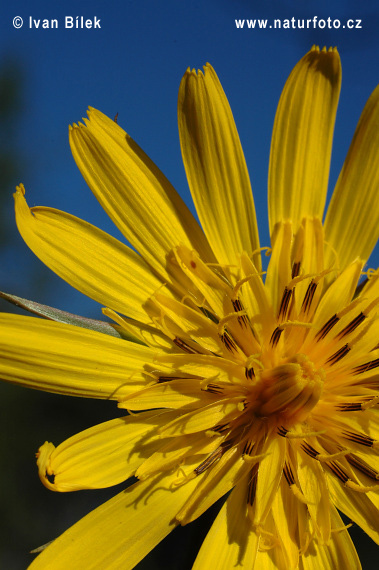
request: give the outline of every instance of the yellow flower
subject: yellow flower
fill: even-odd
[[[55,209],[27,207],[22,185],[15,192],[18,227],[27,244],[42,261],[73,286],[107,307],[103,312],[115,322],[114,326],[77,320],[70,324],[14,315],[1,315],[0,375],[5,380],[52,392],[115,400],[132,414],[92,427],[57,446],[46,442],[38,452],[39,475],[47,487],[58,492],[112,486],[134,475],[140,480],[82,519],[49,546],[33,562],[32,569],[100,568],[125,569],[132,568],[177,525],[194,521],[217,500],[231,491],[207,536],[194,564],[194,569],[267,569],[360,568],[356,552],[338,510],[363,528],[372,539],[379,543],[379,374],[379,272],[363,270],[379,234],[379,88],[374,91],[364,109],[322,225],[327,188],[334,125],[341,79],[338,51],[312,48],[295,67],[282,92],[274,125],[269,172],[270,257],[266,272],[262,265],[255,212],[247,169],[231,111],[215,71],[207,64],[204,73],[187,70],[180,86],[178,108],[179,131],[185,170],[204,233],[162,173],[116,123],[92,108],[86,120],[70,129],[70,146],[79,169],[106,212],[140,254],[89,224]],[[51,319],[69,321],[69,317],[50,310]]]

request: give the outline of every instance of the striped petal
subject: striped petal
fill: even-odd
[[[30,249],[49,267],[72,286],[102,304],[145,323],[151,321],[142,307],[148,299],[162,284],[152,273],[144,260],[128,247],[99,229],[73,216],[57,210],[41,207],[29,209],[24,197],[24,190],[21,185],[15,194],[16,218],[19,231]]]
[[[155,351],[147,347],[86,329],[36,318],[9,314],[0,314],[0,334],[2,341],[0,345],[0,376],[3,380],[28,387],[56,393],[94,398],[113,399],[127,395],[146,386],[143,372],[144,364],[154,362]]]
[[[168,420],[169,413],[146,412],[137,415],[120,418],[96,425],[73,436],[62,443],[56,448],[47,442],[39,449],[37,462],[40,478],[44,485],[51,490],[61,492],[66,492],[79,490],[104,488],[118,484],[132,476],[141,463],[152,453],[159,444],[157,435],[150,436],[143,446],[137,444],[151,432]]]
[[[189,480],[185,485],[175,486],[176,475],[169,475],[137,483],[94,510],[55,540],[40,554],[30,566],[30,570],[41,570],[54,568],[54,570],[80,569],[95,570],[102,568],[109,570],[130,570],[143,558],[168,534],[177,526],[175,516],[180,507],[193,491],[197,483],[196,479]]]
[[[226,265],[235,265],[239,255],[244,251],[250,254],[259,247],[258,231],[249,177],[240,141],[229,104],[216,74],[212,67],[208,64],[204,68],[204,73],[187,70],[180,85],[178,104],[178,119],[180,139],[183,159],[190,188],[203,229],[219,262]],[[254,260],[260,268],[260,257],[256,255]]]
[[[303,217],[322,217],[326,196],[328,181],[333,133],[341,80],[341,69],[339,55],[335,49],[327,51],[315,47],[300,60],[293,70],[286,83],[279,102],[273,130],[269,170],[269,212],[270,232],[272,236],[277,223],[289,219],[293,220],[295,232]]]
[[[167,257],[172,248],[182,243],[197,251],[208,261],[212,261],[212,255],[203,233],[186,206],[169,182],[154,164],[139,147],[117,124],[95,109],[90,109],[88,113],[89,120],[85,119],[85,124],[74,125],[70,130],[70,143],[74,158],[84,178],[100,203],[119,229],[149,264],[164,280],[168,280]]]
[[[335,188],[327,213],[325,224],[325,238],[328,244],[327,252],[329,260],[333,258],[333,249],[337,252],[339,264],[342,269],[357,257],[367,260],[379,237],[379,171],[378,167],[379,155],[379,87],[377,87],[367,102],[357,126],[349,151]]]

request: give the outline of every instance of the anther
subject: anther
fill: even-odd
[[[341,434],[344,438],[354,442],[361,445],[368,447],[373,447],[375,440],[370,437],[363,435],[360,434],[356,432],[346,431],[342,431]]]
[[[368,477],[373,480],[379,480],[379,473],[362,460],[359,458],[351,454],[350,454],[346,456],[348,462],[362,473]]]
[[[281,335],[283,331],[283,328],[277,327],[273,332],[271,337],[270,340],[270,344],[274,347],[276,347],[280,339]]]
[[[343,471],[343,469],[335,462],[333,461],[329,463],[325,463],[341,482],[345,483],[350,480],[349,479],[348,475]]]
[[[340,339],[354,331],[365,319],[366,315],[362,312],[354,318],[337,336],[336,338]]]
[[[302,305],[301,309],[303,313],[308,313],[310,309],[313,300],[317,287],[317,283],[313,280],[312,280],[309,285],[306,292]]]
[[[299,275],[300,271],[301,262],[300,261],[298,262],[293,263],[292,270],[292,276],[291,274],[292,279],[293,279]]]
[[[278,313],[278,320],[285,320],[288,310],[291,299],[293,293],[293,289],[285,287],[281,301]]]
[[[295,482],[292,470],[290,466],[286,461],[284,464],[283,471],[283,473],[289,486],[293,485],[296,483]]]
[[[339,411],[346,412],[357,411],[361,411],[362,409],[362,403],[356,402],[354,403],[350,403],[338,404],[335,408]]]
[[[245,368],[245,374],[246,378],[252,380],[255,376],[254,368],[251,366]]]
[[[230,441],[222,444],[205,459],[194,471],[198,475],[202,473],[211,467],[215,462],[219,460],[226,451],[232,446],[232,442]]]
[[[355,375],[367,372],[377,367],[379,367],[379,358],[376,359],[356,367],[352,368],[352,373]]]
[[[206,308],[201,306],[199,308],[206,317],[216,324],[220,323],[219,322],[219,319],[210,311]]]
[[[340,320],[339,319],[335,313],[326,323],[325,323],[315,337],[317,341],[322,340],[338,322]]]
[[[238,352],[237,344],[236,343],[230,333],[225,329],[224,328],[224,332],[219,335],[221,340],[225,346],[231,353]]]
[[[218,395],[223,393],[223,388],[217,385],[218,384],[209,383],[203,390],[214,394],[218,394]]]
[[[288,430],[283,426],[281,426],[277,428],[277,431],[278,435],[283,436],[281,437],[286,437],[286,436],[288,432]]]
[[[330,357],[326,362],[328,364],[333,365],[335,364],[343,358],[349,353],[351,349],[349,345],[350,344],[345,344],[345,345]]]
[[[245,328],[249,327],[249,320],[246,313],[241,301],[237,298],[238,299],[232,300],[233,307],[235,312],[240,314],[238,317],[238,321],[241,326]]]
[[[174,344],[180,348],[185,352],[189,353],[190,354],[195,354],[200,353],[199,351],[190,346],[184,341],[178,337],[175,337],[173,340]]]

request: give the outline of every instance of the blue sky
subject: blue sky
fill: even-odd
[[[0,68],[8,62],[21,73],[20,112],[13,118],[11,142],[17,161],[16,173],[6,193],[4,218],[8,237],[6,247],[0,248],[0,289],[88,316],[100,317],[100,308],[51,274],[27,248],[19,237],[14,221],[12,193],[16,184],[24,182],[29,204],[56,207],[81,217],[120,238],[118,232],[104,214],[84,182],[71,156],[68,141],[68,124],[81,120],[88,106],[94,106],[111,117],[118,113],[118,123],[145,149],[189,204],[190,198],[181,159],[176,119],[177,93],[181,77],[188,66],[198,68],[209,61],[216,69],[230,102],[241,138],[252,182],[260,227],[262,245],[268,245],[267,216],[267,174],[272,124],[280,92],[291,69],[313,44],[337,46],[342,58],[343,79],[333,150],[330,188],[334,185],[365,102],[379,81],[379,11],[376,1],[347,0],[342,2],[295,0],[190,0],[69,1],[63,2],[15,0],[11,6],[0,7]],[[33,453],[47,436],[57,443],[63,438],[92,424],[82,413],[81,401],[68,413],[62,403],[45,417],[41,411],[35,423],[41,433],[30,435],[23,448],[24,435],[34,420],[33,408],[43,397],[47,410],[54,397],[10,387],[10,399],[16,409],[23,403],[22,419],[15,416],[13,427],[6,424],[7,433],[12,432],[12,453],[20,455],[17,472],[26,476],[17,488],[34,486],[28,495],[21,495],[25,510],[19,516],[38,528],[47,524],[30,499],[33,494],[42,504],[47,494],[37,479],[30,484],[29,467],[35,472]],[[310,19],[316,16],[318,20],[341,20],[340,29],[258,29],[237,29],[235,19],[268,19],[268,27],[275,19]],[[62,498],[49,493],[49,501],[60,514],[49,519],[52,538],[80,516],[74,510],[79,495]],[[101,29],[64,29],[65,16],[100,19]],[[23,552],[38,545],[28,530],[14,531],[16,549]],[[25,559],[11,550],[4,568],[25,568]],[[58,29],[42,29],[42,19],[58,19]],[[24,25],[17,30],[12,23],[16,16],[23,18]],[[29,17],[41,21],[39,28],[29,29]],[[343,28],[349,18],[357,29]],[[66,429],[66,413],[72,422]],[[15,485],[13,473],[7,485]],[[59,420],[63,434],[55,427]],[[372,265],[379,265],[377,254]],[[82,514],[90,508],[81,506]]]
[[[20,166],[13,185],[22,181],[26,186],[28,202],[32,205],[48,205],[68,211],[100,226],[118,237],[117,232],[102,212],[83,181],[71,156],[67,140],[67,124],[81,120],[90,104],[112,117],[118,112],[120,125],[144,148],[183,196],[190,200],[180,154],[176,121],[176,102],[179,82],[187,66],[199,68],[208,60],[215,67],[230,101],[242,141],[253,185],[263,243],[267,243],[266,183],[271,131],[276,105],[285,80],[294,64],[313,44],[338,46],[343,63],[343,83],[336,129],[331,176],[331,187],[336,180],[362,107],[379,79],[379,44],[377,37],[379,14],[373,2],[358,3],[345,1],[332,8],[330,2],[260,2],[237,0],[174,1],[156,2],[151,0],[102,2],[72,2],[23,1],[1,11],[0,62],[11,58],[22,70],[21,112],[13,127]],[[14,224],[10,221],[8,235],[13,246],[4,253],[0,276],[4,289],[28,296],[28,274],[48,277],[48,273],[21,242]],[[340,29],[252,29],[236,27],[235,19],[268,19],[268,27],[275,18],[314,18],[340,20]],[[54,278],[39,301],[58,304],[63,308],[95,313],[98,309]],[[100,20],[101,29],[65,29],[65,16]],[[5,209],[9,220],[13,219],[12,186]],[[58,20],[58,29],[42,29],[42,20]],[[15,30],[11,21],[17,16],[23,17],[24,27]],[[347,19],[351,19],[358,29],[343,29]],[[38,29],[29,27],[29,18],[41,21]]]

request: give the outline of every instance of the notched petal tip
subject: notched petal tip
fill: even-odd
[[[303,61],[309,68],[321,73],[334,84],[339,84],[341,76],[341,63],[338,51],[336,47],[328,47],[330,48],[323,47],[321,51],[318,46],[313,46],[313,48],[304,56]]]
[[[57,491],[57,489],[54,483],[55,476],[50,466],[50,459],[52,454],[55,449],[54,444],[46,441],[38,450],[37,455],[36,453],[38,471],[41,482],[50,490]]]
[[[20,196],[25,196],[25,188],[23,184],[21,183],[17,186],[16,187],[16,191],[13,195],[15,199],[15,200]]]

